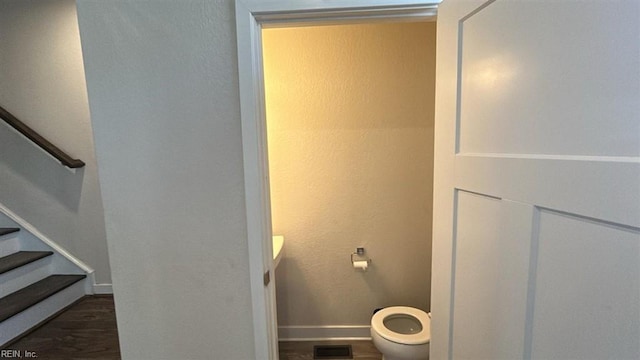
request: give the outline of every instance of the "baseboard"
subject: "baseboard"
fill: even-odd
[[[326,326],[278,326],[278,339],[282,341],[313,341],[336,340],[371,340],[370,329],[370,325],[330,325]]]
[[[93,294],[97,295],[108,294],[113,294],[113,291],[112,284],[94,284],[93,287]]]

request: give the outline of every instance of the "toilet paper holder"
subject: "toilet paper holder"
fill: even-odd
[[[360,247],[356,248],[355,252],[351,254],[350,259],[351,257],[351,263],[353,264],[357,261],[366,261],[368,265],[369,264],[371,263],[371,259],[365,255],[365,250],[363,247]]]

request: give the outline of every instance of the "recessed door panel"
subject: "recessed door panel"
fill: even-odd
[[[508,359],[520,357],[523,351],[523,331],[526,315],[526,304],[532,213],[532,207],[486,196],[460,191],[457,197],[457,222],[462,225],[458,229],[454,245],[455,252],[454,287],[455,299],[452,306],[453,330],[453,359]]]
[[[540,215],[538,257],[532,323],[532,359],[636,359],[640,354],[640,230],[566,214],[543,210]]]
[[[640,1],[580,2],[542,2],[498,0],[462,21],[460,31],[461,91],[460,114],[460,153],[555,154],[593,156],[640,156],[640,100],[637,96],[640,92],[640,40]]]

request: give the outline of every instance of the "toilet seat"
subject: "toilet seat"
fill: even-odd
[[[374,314],[371,321],[372,327],[379,335],[385,339],[399,344],[416,345],[424,344],[430,342],[430,320],[426,312],[416,308],[401,306],[395,306],[382,309]],[[387,328],[384,324],[384,320],[389,317],[395,315],[410,315],[419,321],[422,327],[420,332],[413,334],[404,334],[398,333]]]

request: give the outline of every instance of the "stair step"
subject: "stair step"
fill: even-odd
[[[30,285],[24,288],[6,296],[0,299],[0,322],[4,321],[62,290],[85,278],[87,275],[51,275],[44,279]]]
[[[13,254],[0,258],[0,274],[10,271],[19,267],[30,263],[48,256],[53,255],[53,252],[49,251],[20,251]]]
[[[20,228],[0,228],[0,236],[1,236],[16,232],[20,230]]]

